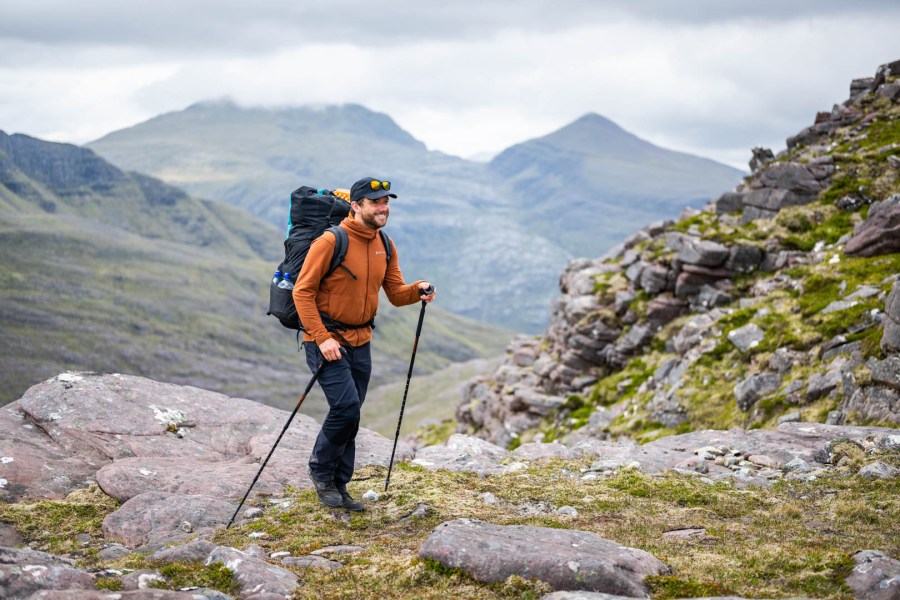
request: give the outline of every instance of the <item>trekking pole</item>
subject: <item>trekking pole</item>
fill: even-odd
[[[403,396],[398,423],[387,475],[384,491],[388,490],[392,468],[399,436],[408,392],[418,343],[423,323],[425,313],[426,301],[422,300],[421,307],[408,373],[405,389]],[[430,285],[427,289],[421,291],[421,294],[426,296],[434,292],[434,287]]]
[[[263,462],[252,482],[226,527],[227,530],[234,521],[237,515],[275,450],[282,437],[287,430],[294,417],[310,391],[315,382],[318,378],[325,364],[324,361],[318,365],[316,370],[286,423],[265,460]]]

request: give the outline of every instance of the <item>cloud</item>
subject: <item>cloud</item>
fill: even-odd
[[[297,104],[358,103],[387,114],[431,148],[463,156],[500,149],[548,133],[591,111],[605,115],[639,136],[669,148],[693,152],[744,167],[753,145],[783,147],[784,139],[812,121],[817,112],[845,99],[851,78],[873,74],[877,65],[900,57],[900,39],[894,32],[900,9],[890,2],[868,2],[858,6],[832,0],[740,3],[707,0],[676,4],[667,0],[600,2],[585,0],[431,3],[404,1],[377,3],[337,0],[327,3],[213,1],[134,3],[111,1],[71,2],[38,0],[0,6],[0,77],[5,82],[0,104],[0,126],[47,138],[82,143],[153,116],[211,98],[230,97],[245,105],[279,106]]]
[[[505,31],[519,31],[526,34],[556,33],[587,23],[615,22],[627,18],[667,25],[723,23],[753,19],[763,25],[773,22],[850,14],[897,15],[898,9],[892,0],[872,0],[854,4],[841,0],[811,0],[736,2],[717,0],[693,0],[679,3],[668,0],[555,0],[518,0],[514,5],[506,0],[459,0],[450,4],[404,0],[376,3],[357,0],[331,0],[327,2],[297,2],[293,0],[268,0],[250,3],[243,0],[157,0],[153,2],[123,2],[119,0],[45,0],[9,1],[0,6],[0,37],[64,46],[104,42],[123,46],[154,47],[159,51],[191,49],[202,53],[206,49],[217,54],[228,51],[261,52],[278,47],[321,43],[330,40],[364,47],[396,42],[481,39]]]

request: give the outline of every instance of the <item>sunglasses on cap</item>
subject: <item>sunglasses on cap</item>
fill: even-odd
[[[391,189],[391,183],[388,181],[380,181],[372,180],[369,184],[372,190],[378,190],[382,189],[387,191]]]

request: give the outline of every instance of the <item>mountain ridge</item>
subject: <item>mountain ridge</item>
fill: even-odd
[[[123,372],[216,390],[282,407],[290,405],[306,367],[297,362],[295,337],[266,314],[269,277],[283,256],[282,233],[274,225],[234,207],[191,197],[180,189],[140,173],[122,171],[85,148],[0,132],[0,357],[0,404],[14,400],[30,385],[61,369]],[[502,347],[505,331],[449,314],[436,307],[430,312],[430,328],[441,336],[423,340],[419,368],[427,374],[456,361],[492,355]],[[378,368],[373,377],[373,388],[405,373],[409,341],[404,337],[415,328],[415,314],[384,305],[376,334]],[[324,401],[309,403],[313,414],[324,412]]]
[[[537,209],[519,201],[524,193],[489,165],[456,157],[430,150],[397,127],[389,117],[357,105],[346,106],[245,109],[230,103],[212,108],[202,103],[108,135],[88,145],[113,163],[176,183],[195,195],[237,205],[284,228],[288,193],[302,184],[324,187],[347,187],[362,175],[377,175],[391,179],[399,196],[388,228],[401,248],[417,248],[404,254],[404,264],[411,272],[424,273],[441,285],[443,305],[456,314],[489,321],[516,330],[534,331],[543,326],[558,272],[570,257],[601,250],[620,240],[637,225],[679,212],[687,201],[702,204],[723,188],[717,183],[706,183],[703,169],[714,169],[705,161],[701,170],[671,168],[655,187],[656,201],[638,210],[622,205],[626,184],[618,185],[619,191],[599,193],[604,177],[584,177],[581,172],[595,170],[589,153],[569,153],[557,145],[541,149],[536,178],[545,181],[558,177],[560,181],[546,190]],[[679,188],[681,179],[694,181],[690,194],[669,194],[669,183]],[[732,184],[739,182],[738,172],[726,166],[716,166],[728,175]],[[597,212],[622,213],[614,219],[600,219]],[[635,198],[647,199],[639,191],[626,197],[632,205]],[[383,138],[369,132],[390,129]],[[455,276],[461,271],[470,274],[466,280]],[[291,131],[306,131],[310,137],[298,136]],[[509,282],[505,289],[499,289],[496,282]],[[215,115],[216,110],[227,112],[227,118]],[[652,181],[643,170],[640,179]],[[629,172],[618,164],[616,172]]]

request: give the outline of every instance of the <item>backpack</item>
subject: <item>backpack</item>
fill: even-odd
[[[292,294],[294,285],[313,241],[327,231],[332,232],[336,240],[333,256],[324,277],[329,277],[338,267],[347,269],[341,264],[345,258],[349,242],[347,232],[338,225],[350,212],[349,193],[345,190],[328,191],[302,186],[291,193],[288,227],[284,247],[284,259],[275,271],[281,274],[270,281],[270,294],[268,314],[275,316],[284,327],[299,331],[305,330],[297,313]],[[389,263],[392,254],[390,238],[383,230],[379,230]]]

